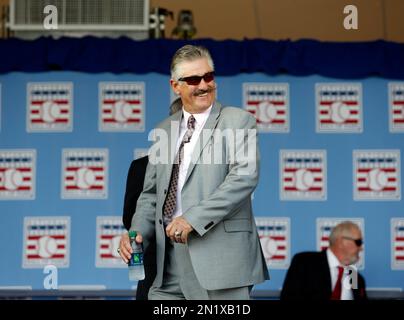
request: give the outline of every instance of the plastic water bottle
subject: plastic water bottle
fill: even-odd
[[[143,260],[143,248],[142,244],[140,244],[136,243],[135,239],[137,235],[136,231],[130,231],[129,233],[129,237],[131,245],[133,251],[131,255],[131,257],[128,263],[129,273],[129,280],[132,281],[143,280],[145,277],[144,265]]]

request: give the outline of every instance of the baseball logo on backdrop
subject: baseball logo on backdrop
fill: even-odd
[[[36,150],[0,150],[0,200],[33,200],[35,197],[35,183],[36,161]]]
[[[257,127],[260,132],[277,132],[284,133],[289,132],[289,85],[286,83],[243,83],[243,107],[248,111],[254,115],[257,121]]]
[[[144,131],[145,117],[145,99],[144,88],[145,86],[143,82],[101,82],[99,85],[99,131]]]
[[[352,133],[359,133],[363,131],[362,98],[362,88],[360,83],[316,83],[316,124],[317,132]]]
[[[97,230],[96,247],[96,267],[102,268],[106,268],[127,267],[121,258],[117,250],[119,248],[119,244],[121,236],[126,230],[122,223],[122,217],[114,216],[98,216],[96,223]]]
[[[404,218],[392,218],[391,221],[391,268],[394,270],[404,270]]]
[[[54,82],[46,83],[39,82],[37,83],[27,83],[27,132],[57,132],[72,131],[73,125],[73,84],[68,82]]]
[[[354,172],[354,200],[401,200],[400,177],[400,150],[353,150]]]
[[[106,199],[108,195],[108,149],[64,149],[62,152],[62,199]]]
[[[404,132],[404,82],[400,83],[389,83],[388,87],[389,93],[389,124],[390,132]]]
[[[288,218],[257,217],[255,219],[260,240],[264,255],[268,266],[274,269],[284,269],[289,266],[290,258],[290,219]]]
[[[280,194],[281,200],[326,200],[327,194],[327,181],[326,150],[280,150]]]
[[[41,268],[47,265],[54,265],[58,267],[69,267],[69,253],[70,249],[69,245],[70,241],[70,217],[58,216],[50,216],[48,217],[25,217],[24,222],[24,235],[23,258],[23,268]]]
[[[317,218],[316,222],[317,226],[317,237],[316,246],[318,251],[322,251],[326,250],[329,246],[329,237],[333,228],[338,224],[344,221],[350,221],[357,224],[362,233],[362,238],[365,239],[364,218]],[[364,262],[365,253],[364,255],[365,249],[365,244],[363,244],[362,247],[363,250],[359,252],[359,260],[355,265],[360,269],[364,269],[365,261]]]

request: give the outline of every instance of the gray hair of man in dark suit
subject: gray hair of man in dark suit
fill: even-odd
[[[355,230],[360,230],[359,226],[355,223],[351,221],[343,221],[337,225],[333,228],[329,237],[329,242],[331,247],[332,246],[336,243],[338,237],[347,236],[351,236],[351,232]]]

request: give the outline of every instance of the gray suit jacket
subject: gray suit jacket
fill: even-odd
[[[198,280],[202,287],[208,290],[216,290],[253,285],[269,279],[268,271],[262,251],[252,211],[251,195],[258,182],[259,168],[259,157],[257,135],[256,131],[236,130],[241,129],[256,129],[256,120],[251,114],[239,108],[228,107],[222,108],[219,102],[215,102],[194,150],[181,195],[183,216],[195,229],[189,236],[187,246],[190,254],[192,265]],[[161,287],[163,275],[165,242],[165,233],[162,210],[169,184],[176,143],[178,139],[182,111],[179,111],[159,124],[155,133],[155,142],[150,151],[143,191],[138,200],[136,211],[130,228],[141,233],[146,247],[148,239],[155,232],[157,244],[157,269],[156,284]],[[248,154],[248,149],[242,149],[248,139],[253,154]],[[167,142],[163,136],[169,137]]]

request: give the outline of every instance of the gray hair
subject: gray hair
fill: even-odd
[[[329,242],[330,246],[333,246],[336,242],[337,239],[342,236],[350,236],[350,232],[354,230],[360,230],[359,226],[353,222],[351,221],[343,221],[333,228],[331,233],[329,237]]]
[[[171,104],[170,106],[169,115],[172,115],[182,109],[182,102],[181,98],[176,98]]]
[[[199,46],[189,45],[185,45],[176,51],[172,59],[171,66],[171,78],[174,80],[178,80],[181,76],[179,72],[178,67],[182,62],[189,61],[193,61],[202,58],[206,58],[210,67],[214,70],[214,64],[211,56],[209,52],[205,47]]]

